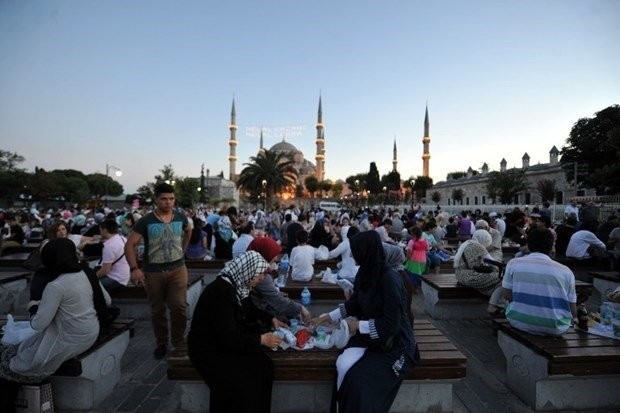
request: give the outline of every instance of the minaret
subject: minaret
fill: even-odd
[[[265,153],[264,145],[263,140],[263,129],[261,126],[260,139],[259,149],[258,153],[264,155]]]
[[[316,127],[317,132],[316,143],[316,177],[319,182],[323,181],[325,173],[324,169],[325,159],[325,149],[324,145],[325,141],[324,134],[324,126],[322,122],[322,100],[320,95],[319,99],[318,112],[318,117]]]
[[[236,147],[237,143],[236,136],[237,127],[236,122],[236,118],[235,101],[233,97],[231,113],[231,121],[229,127],[230,133],[230,137],[229,141],[230,151],[228,159],[229,161],[229,180],[236,181],[236,162],[237,158],[236,153]]]
[[[393,161],[392,159],[393,167],[393,172],[397,172],[397,149],[395,137],[394,136],[393,154]]]
[[[428,104],[426,108],[424,124],[423,149],[423,157],[422,155],[423,163],[423,171],[422,175],[428,178],[429,174],[429,167],[430,153],[429,149],[430,139],[429,128],[430,130],[428,111]]]

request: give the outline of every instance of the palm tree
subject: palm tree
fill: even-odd
[[[289,160],[284,153],[278,153],[268,150],[250,158],[250,163],[244,163],[245,167],[240,174],[236,184],[237,188],[242,189],[252,196],[256,197],[264,191],[266,198],[266,206],[270,206],[272,198],[275,194],[290,190],[294,190],[297,178],[297,171],[293,165],[293,161]]]

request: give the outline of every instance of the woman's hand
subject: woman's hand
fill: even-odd
[[[330,320],[330,318],[329,314],[325,313],[319,316],[314,318],[311,320],[311,324],[315,325],[319,325],[324,323]]]
[[[269,333],[265,333],[260,336],[260,339],[261,345],[271,348],[271,349],[276,350],[278,345],[282,342],[282,338],[277,335],[270,332]]]
[[[273,317],[272,320],[272,327],[275,329],[282,327],[283,328],[289,328],[288,324],[285,323],[281,321],[275,317]]]
[[[312,319],[311,313],[309,311],[306,307],[302,306],[301,309],[300,313],[302,321],[306,324],[307,324],[311,323]]]
[[[351,335],[355,333],[359,330],[359,320],[355,318],[347,318],[346,321],[348,326],[349,332]]]

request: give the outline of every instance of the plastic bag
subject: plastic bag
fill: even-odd
[[[31,328],[29,321],[14,321],[13,317],[10,313],[7,317],[7,324],[3,327],[3,331],[2,344],[9,345],[17,345],[36,333],[36,331]]]
[[[323,271],[323,275],[321,281],[321,282],[326,283],[333,284],[337,284],[337,274],[333,273],[332,274],[331,268],[327,268],[327,269]]]
[[[319,260],[321,261],[328,260],[329,258],[329,251],[327,247],[323,245],[322,245],[315,249],[315,260]]]

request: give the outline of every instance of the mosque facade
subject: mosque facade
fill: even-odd
[[[324,126],[322,120],[322,100],[320,96],[319,98],[316,128],[317,134],[315,142],[316,146],[315,163],[305,158],[303,153],[292,144],[286,141],[285,137],[279,142],[272,146],[269,150],[278,153],[284,154],[287,159],[293,162],[293,166],[298,173],[297,182],[298,185],[303,185],[306,178],[313,175],[319,182],[325,180],[325,141]],[[236,171],[236,163],[237,159],[236,152],[237,143],[236,134],[237,131],[235,102],[233,98],[231,113],[231,121],[229,125],[229,131],[230,135],[229,140],[229,181],[236,182],[238,175]],[[263,135],[261,130],[259,149],[259,153],[265,150],[263,144]]]

